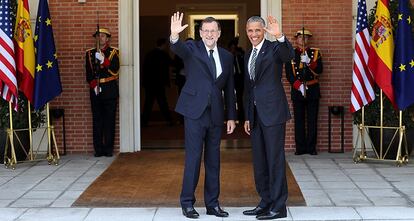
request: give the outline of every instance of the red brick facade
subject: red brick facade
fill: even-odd
[[[92,117],[89,98],[89,90],[86,81],[84,66],[85,66],[85,50],[94,46],[94,38],[91,36],[96,29],[97,23],[97,12],[99,9],[99,21],[100,25],[109,28],[112,33],[112,46],[118,47],[118,0],[87,0],[87,3],[81,4],[76,1],[70,0],[50,0],[49,4],[51,16],[53,20],[54,35],[58,54],[63,91],[62,95],[52,103],[52,107],[59,107],[65,109],[66,131],[66,144],[68,152],[93,152],[92,135]],[[59,147],[63,147],[60,121],[57,121],[56,130]],[[119,147],[119,121],[117,121],[115,144],[117,150]]]
[[[352,58],[353,50],[352,45],[354,31],[352,28],[352,1],[330,1],[326,0],[322,1],[315,0],[307,1],[294,0],[292,1],[283,1],[282,10],[283,31],[292,39],[295,32],[302,27],[303,23],[307,29],[311,30],[313,35],[310,45],[321,49],[324,67],[324,71],[320,78],[321,91],[322,97],[320,101],[317,148],[324,150],[328,149],[328,106],[345,106],[345,146],[348,150],[352,148],[352,117],[349,111],[350,95],[350,91],[352,80]],[[332,148],[336,149],[340,148],[341,139],[340,134],[340,118],[336,116],[332,116]],[[293,119],[288,123],[287,139],[286,137],[287,148],[295,148],[294,141],[294,130]],[[290,92],[290,86],[286,84],[285,90]]]

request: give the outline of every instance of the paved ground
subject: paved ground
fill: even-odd
[[[351,153],[339,154],[323,153],[317,156],[306,155],[302,156],[287,155],[287,159],[307,202],[307,207],[288,207],[288,218],[282,220],[414,220],[414,167],[411,162],[401,167],[397,167],[391,163],[366,162],[354,164]],[[71,205],[93,180],[101,174],[108,166],[114,158],[96,158],[88,156],[73,155],[62,157],[60,165],[52,166],[43,161],[34,163],[26,163],[18,164],[16,170],[10,170],[0,166],[0,221],[36,221],[40,220],[77,221],[127,221],[131,220],[138,221],[189,220],[181,215],[180,208],[72,208]],[[221,219],[205,215],[205,208],[195,208],[201,213],[200,220],[211,220],[240,221],[255,220],[255,218],[242,215],[242,211],[247,208],[224,208],[230,213],[230,217]]]

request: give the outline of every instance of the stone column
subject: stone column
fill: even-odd
[[[119,81],[120,89],[119,109],[120,117],[120,152],[133,152],[141,150],[140,123],[140,112],[139,69],[139,2],[132,0],[119,0],[119,38],[120,60],[121,64],[120,69],[120,77]]]

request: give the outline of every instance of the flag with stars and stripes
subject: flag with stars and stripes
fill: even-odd
[[[351,96],[351,103],[350,110],[352,113],[360,109],[374,100],[375,96],[373,88],[374,84],[374,80],[372,75],[368,67],[368,55],[370,48],[370,37],[368,29],[368,24],[366,2],[365,0],[359,0],[358,5],[356,27],[355,43],[355,47],[353,69],[352,83]]]
[[[12,24],[11,11],[11,0],[0,0],[1,3],[0,8],[0,96],[7,101],[11,101],[12,104],[15,110],[17,110],[18,98],[18,91],[16,74],[15,53],[14,49]]]
[[[34,38],[35,42],[36,56],[35,75],[34,98],[34,107],[36,111],[57,96],[61,94],[62,90],[57,57],[53,34],[52,27],[52,23],[49,11],[47,0],[39,0],[38,13],[36,23],[35,36]]]
[[[399,0],[398,20],[398,24],[396,34],[395,49],[394,54],[393,77],[393,83],[395,96],[398,107],[401,110],[403,110],[409,106],[414,103],[414,40],[412,32],[412,23],[414,18],[411,17],[409,7],[410,2],[407,0]]]

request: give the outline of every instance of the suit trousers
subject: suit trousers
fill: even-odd
[[[262,122],[256,111],[255,112],[255,118],[253,128],[251,129],[252,149],[253,155],[254,177],[257,191],[261,199],[259,206],[262,207],[270,207],[271,210],[276,212],[285,208],[288,195],[286,176],[285,151],[284,152],[285,140],[285,132],[286,124],[284,123],[271,126],[265,126]]]
[[[220,189],[219,177],[220,175],[220,143],[222,130],[222,126],[217,126],[212,123],[210,108],[207,108],[199,119],[184,118],[185,134],[185,162],[181,196],[180,197],[180,202],[182,207],[185,208],[193,206],[196,200],[194,195],[199,179],[201,159],[204,147],[205,184],[204,185],[204,198],[206,207],[213,207],[218,206],[218,200]]]
[[[117,98],[109,99],[101,99],[98,97],[94,96],[91,100],[92,113],[93,117],[93,137],[94,149],[96,154],[112,154],[113,152],[115,132],[115,124],[117,104]]]

